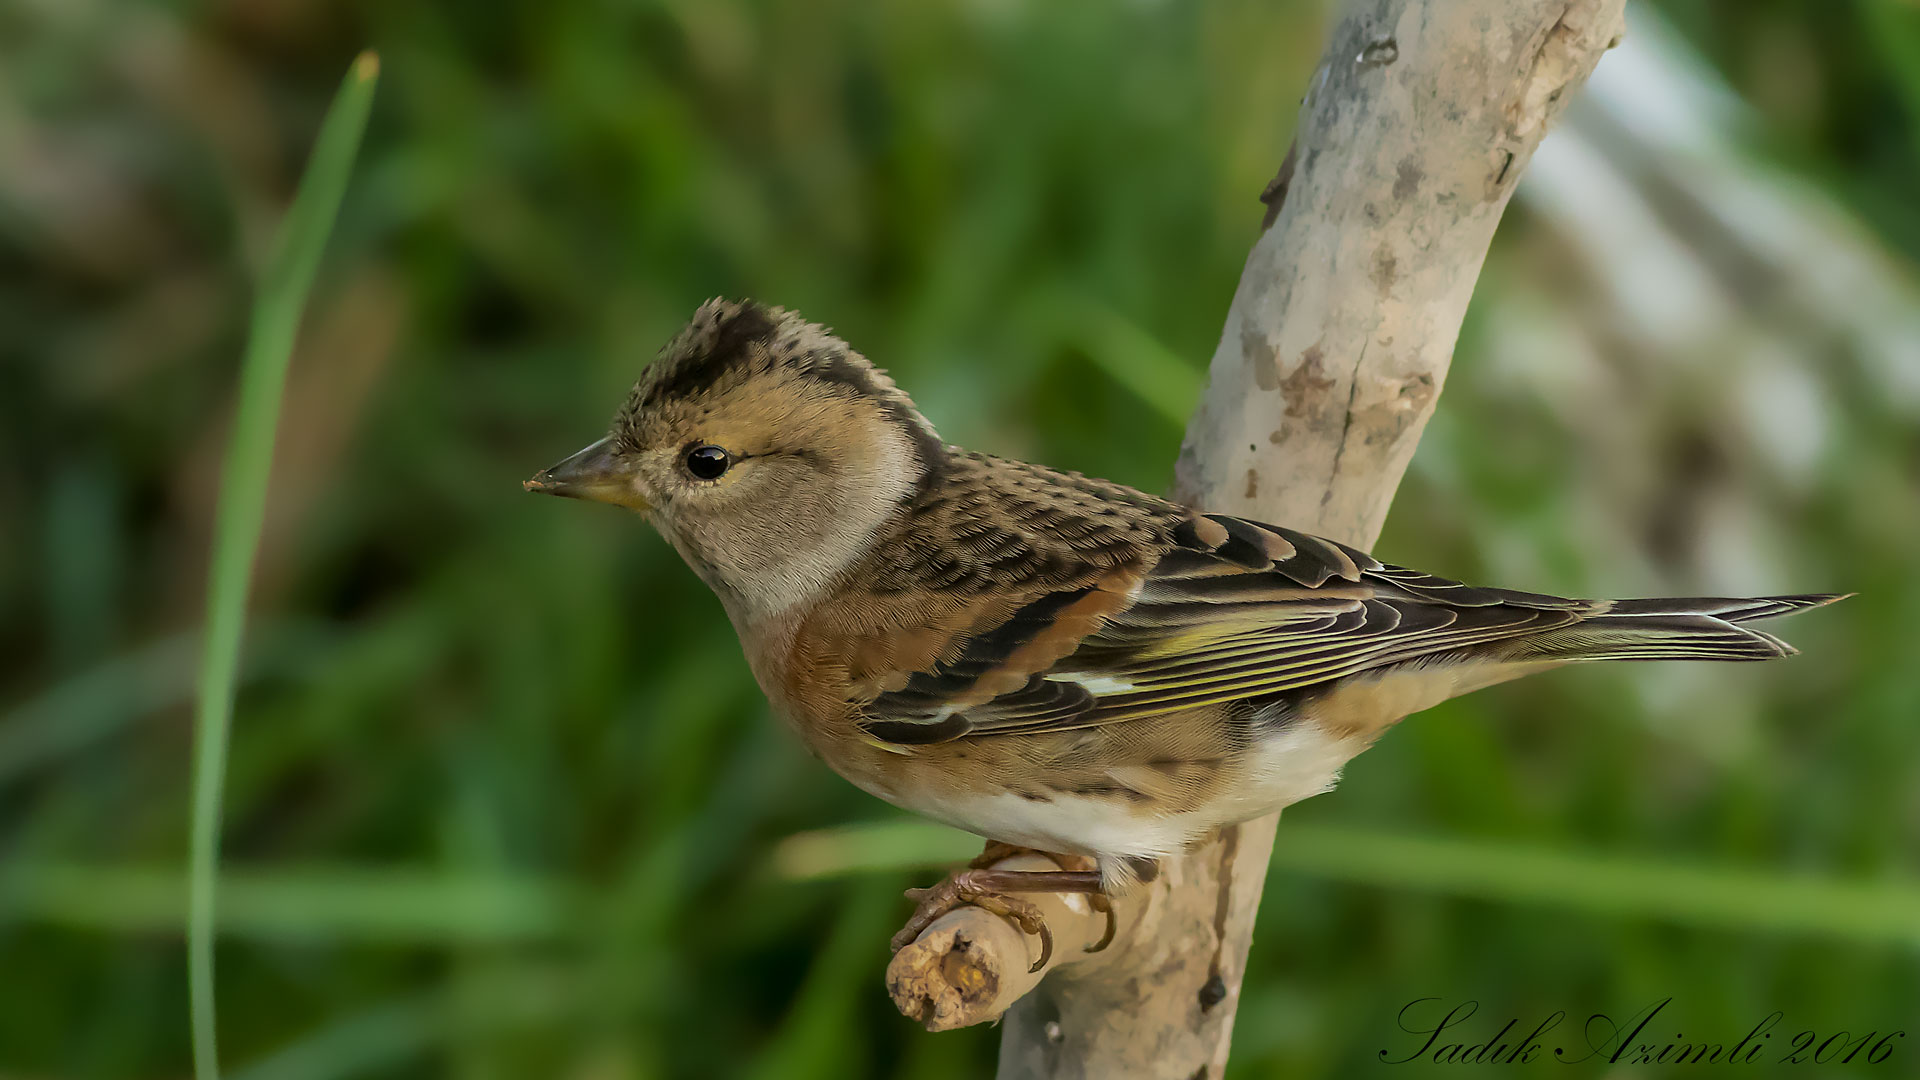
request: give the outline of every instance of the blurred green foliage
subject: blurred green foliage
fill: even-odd
[[[737,0],[204,4],[18,0],[0,12],[0,496],[0,1076],[172,1077],[187,1071],[184,893],[191,659],[249,289],[340,71],[362,46],[382,52],[383,91],[296,356],[282,422],[230,765],[220,959],[223,1057],[245,1077],[964,1077],[990,1070],[996,1031],[927,1036],[894,1015],[879,984],[886,938],[947,838],[913,831],[882,859],[870,832],[817,832],[896,817],[814,764],[769,718],[716,603],[655,536],[621,513],[522,497],[517,481],[597,434],[642,363],[705,296],[752,295],[826,319],[900,378],[950,440],[1162,489],[1321,40],[1318,3]],[[1793,193],[1794,222],[1765,218],[1733,189],[1701,206],[1642,182],[1654,219],[1724,287],[1694,334],[1661,332],[1615,288],[1624,275],[1540,201],[1516,204],[1490,259],[1446,393],[1379,548],[1392,560],[1517,587],[1590,594],[1859,588],[1862,597],[1785,628],[1808,655],[1778,665],[1592,669],[1551,674],[1434,709],[1356,762],[1339,792],[1289,811],[1236,1032],[1235,1076],[1370,1076],[1412,998],[1478,999],[1485,1017],[1631,1012],[1666,995],[1686,1033],[1731,1040],[1776,1008],[1792,1030],[1910,1030],[1892,1069],[1920,1061],[1920,947],[1904,914],[1920,830],[1920,358],[1910,267],[1920,251],[1920,16],[1898,0],[1659,3],[1735,94],[1737,167]],[[1888,304],[1796,306],[1784,282],[1831,277],[1825,242],[1867,257]],[[1741,225],[1796,239],[1785,253],[1731,244]]]

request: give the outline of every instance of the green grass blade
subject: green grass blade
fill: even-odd
[[[147,716],[193,702],[195,692],[194,657],[202,644],[197,633],[184,632],[152,641],[67,678],[0,715],[0,794],[33,772],[47,770],[100,745]],[[333,628],[319,622],[283,621],[254,628],[251,645],[236,677],[241,682],[295,670],[329,656],[341,637]]]
[[[219,1074],[215,1033],[213,947],[215,879],[226,754],[248,587],[260,535],[282,388],[302,310],[341,201],[369,112],[378,72],[378,58],[367,52],[356,60],[323,124],[315,150],[283,229],[277,248],[260,282],[241,371],[237,411],[225,459],[213,542],[195,732],[188,902],[190,1008],[195,1069],[198,1080],[216,1080]]]
[[[298,864],[222,868],[218,878],[217,928],[221,937],[273,942],[346,942],[416,947],[545,941],[561,937],[588,909],[589,900],[564,880],[521,874],[479,874],[431,867]],[[0,919],[54,925],[92,932],[143,935],[177,932],[184,914],[177,867],[18,861],[0,870]]]
[[[895,819],[837,826],[788,835],[772,850],[771,869],[777,877],[798,881],[831,878],[860,873],[933,868],[968,860],[980,852],[981,839],[956,829],[916,819],[903,817]]]
[[[1142,327],[1107,306],[1091,301],[1081,301],[1062,308],[1071,313],[1066,334],[1105,374],[1175,426],[1183,428],[1200,399],[1204,382],[1204,370],[1193,367]]]
[[[1346,882],[1459,896],[1502,903],[1557,907],[1600,916],[1653,919],[1752,932],[1814,933],[1868,943],[1920,946],[1920,882],[1909,879],[1847,880],[1740,867],[1706,865],[1461,838],[1410,835],[1340,826],[1282,823],[1273,852],[1272,869]],[[793,881],[904,869],[942,869],[977,852],[980,840],[943,826],[904,819],[818,830],[787,837],[773,852],[774,873]]]
[[[1505,903],[1554,906],[1605,917],[1646,918],[1753,932],[1812,933],[1876,944],[1920,945],[1920,883],[1910,879],[1852,880],[1789,872],[1455,838],[1409,835],[1330,825],[1303,825],[1281,828],[1272,859],[1273,868],[1348,882],[1435,892]]]

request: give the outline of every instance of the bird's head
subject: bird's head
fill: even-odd
[[[847,570],[937,468],[945,450],[932,427],[888,377],[828,330],[782,309],[716,299],[703,305],[643,373],[604,438],[538,474],[524,484],[529,490],[626,506],[645,514],[738,616],[771,615],[815,596]]]

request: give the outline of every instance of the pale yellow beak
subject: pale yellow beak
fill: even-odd
[[[523,483],[524,490],[612,504],[645,511],[650,506],[635,488],[633,469],[615,453],[610,436],[594,443],[542,471]]]

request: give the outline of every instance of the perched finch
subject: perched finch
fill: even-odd
[[[532,478],[526,488],[640,510],[722,600],[765,695],[810,749],[850,782],[890,803],[1003,843],[1070,857],[1054,873],[971,868],[929,891],[896,948],[957,902],[977,902],[1044,936],[1037,909],[1017,894],[1055,890],[1111,896],[1217,828],[1271,813],[1333,787],[1344,765],[1400,718],[1474,689],[1578,660],[1773,660],[1794,650],[1750,623],[1829,603],[1838,596],[1588,600],[1472,586],[1378,561],[1363,551],[1282,527],[1193,509],[1124,486],[949,446],[886,375],[826,329],[783,309],[717,300],[706,303],[641,376],[605,437]]]

